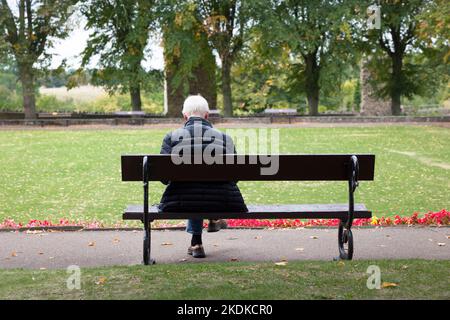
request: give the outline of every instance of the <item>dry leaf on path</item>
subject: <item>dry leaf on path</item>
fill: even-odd
[[[169,246],[174,244],[170,242],[169,242],[164,242],[160,245],[165,246]]]
[[[318,236],[310,236],[310,239],[318,239]]]
[[[276,262],[275,265],[278,266],[285,266],[289,263],[286,261],[282,261],[280,262]]]
[[[438,243],[438,246],[445,246],[447,244],[445,243]]]
[[[303,253],[304,249],[305,248],[295,248],[296,251],[302,251]]]
[[[239,261],[238,258],[231,258],[230,261],[235,262]]]
[[[88,246],[92,247],[95,246],[95,242],[90,242],[89,241]]]
[[[11,254],[12,257],[17,257],[17,252],[15,251],[14,250]]]

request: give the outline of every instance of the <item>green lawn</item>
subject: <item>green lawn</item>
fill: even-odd
[[[120,155],[136,153],[158,153],[164,135],[169,129],[116,129],[112,130],[46,130],[0,131],[0,220],[11,218],[18,222],[26,222],[31,219],[46,219],[57,221],[61,218],[89,221],[96,219],[110,225],[120,222],[122,209],[129,203],[141,203],[142,192],[140,183],[122,183],[120,173]],[[428,126],[395,126],[316,128],[280,128],[280,153],[373,153],[377,156],[375,182],[362,182],[356,196],[357,202],[364,202],[376,216],[411,215],[414,211],[423,212],[450,208],[450,129]],[[330,203],[347,201],[347,187],[345,182],[240,182],[240,186],[247,203],[271,204],[276,203]],[[163,184],[151,183],[151,203],[157,203],[163,191]]]
[[[188,299],[450,299],[449,282],[450,261],[398,260],[392,261],[312,262],[290,262],[285,266],[277,266],[272,263],[214,263],[165,265],[98,268],[81,269],[81,290],[69,290],[66,285],[69,274],[64,270],[53,271],[47,270],[37,271],[17,269],[13,270],[0,270],[0,299],[179,299],[183,300]],[[369,276],[366,272],[369,265],[376,265],[380,267],[382,283],[393,283],[398,286],[369,290],[366,285]]]

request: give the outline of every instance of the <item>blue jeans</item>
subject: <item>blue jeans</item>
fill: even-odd
[[[200,235],[202,234],[203,226],[203,219],[189,219],[187,222],[187,224],[186,231],[191,234],[194,235]]]

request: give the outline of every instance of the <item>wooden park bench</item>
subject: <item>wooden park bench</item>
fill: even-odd
[[[151,258],[151,222],[155,220],[166,220],[195,218],[212,219],[322,219],[339,219],[338,238],[339,258],[349,260],[353,258],[353,237],[351,229],[354,218],[370,218],[373,214],[362,204],[354,204],[354,191],[358,185],[358,181],[374,179],[375,156],[366,154],[357,155],[345,154],[328,155],[278,155],[279,170],[273,175],[261,175],[261,168],[268,168],[267,161],[261,161],[261,157],[257,155],[224,155],[223,164],[175,164],[172,160],[170,155],[123,155],[121,159],[122,181],[142,181],[144,189],[143,205],[129,205],[122,216],[124,220],[141,220],[144,225],[143,261],[146,265],[155,263]],[[247,205],[249,211],[245,213],[225,212],[174,213],[158,212],[157,206],[149,206],[149,181],[348,181],[349,193],[349,199],[348,204],[303,204],[278,205]]]

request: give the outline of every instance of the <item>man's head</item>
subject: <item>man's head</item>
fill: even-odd
[[[209,112],[209,108],[207,100],[200,95],[191,95],[184,101],[182,113],[185,120],[192,116],[200,117],[206,119],[208,118]]]

